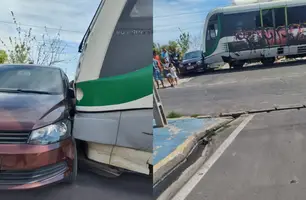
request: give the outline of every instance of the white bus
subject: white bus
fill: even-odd
[[[103,169],[116,175],[120,175],[125,170],[146,174],[150,173],[152,163],[153,135],[153,130],[152,126],[153,116],[152,45],[153,10],[153,0],[102,0],[90,25],[79,47],[81,54],[75,80],[75,87],[77,100],[73,136],[80,141],[79,148],[83,148],[86,160],[100,165]]]
[[[281,0],[261,3],[253,3],[237,5],[215,9],[208,14],[206,20],[204,28],[203,49],[205,56],[205,63],[209,64],[224,62],[235,68],[242,68],[245,62],[260,61],[265,65],[273,64],[277,56],[285,56],[289,58],[302,57],[306,56],[306,0]]]

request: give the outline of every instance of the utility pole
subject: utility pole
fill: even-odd
[[[165,115],[162,103],[160,97],[158,93],[158,91],[153,81],[153,116],[157,127],[163,127],[168,124],[167,121],[167,119]]]

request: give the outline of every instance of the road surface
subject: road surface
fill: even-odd
[[[132,200],[152,200],[152,179],[145,177],[133,174],[127,174],[117,178],[113,179],[109,179],[98,176],[89,172],[81,172],[78,177],[77,183],[71,186],[67,185],[60,184],[44,188],[27,191],[0,191],[0,199],[13,200],[73,200]]]
[[[178,200],[266,200],[286,200],[291,199],[302,200],[306,199],[306,110],[294,110],[260,114],[254,116],[237,127],[236,131],[227,129],[229,136],[216,152],[198,172],[179,192],[173,199]],[[184,114],[206,114],[253,109],[268,108],[275,105],[298,104],[306,104],[306,63],[289,63],[287,64],[278,64],[273,68],[262,68],[258,66],[248,68],[242,71],[225,70],[198,76],[176,88],[162,89],[160,93],[166,112],[175,111]]]
[[[207,171],[202,170],[191,179],[188,186],[186,185],[180,192],[181,198],[176,197],[176,200],[244,200],[287,200],[289,199],[302,200],[306,199],[306,158],[305,154],[306,150],[306,111],[285,111],[266,114],[259,114],[254,116],[239,133],[227,149],[221,149],[222,154],[212,165]],[[230,138],[234,133],[227,138]]]
[[[242,71],[224,70],[214,72],[195,77],[188,82],[180,85],[176,88],[161,89],[159,91],[166,113],[173,111],[188,115],[199,114],[216,114],[223,112],[238,111],[248,109],[270,108],[270,106],[291,104],[306,103],[306,64],[305,63],[298,63],[276,64],[274,68],[265,68],[258,66],[249,67]]]

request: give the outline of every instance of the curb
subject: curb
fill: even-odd
[[[195,175],[199,169],[199,168],[203,166],[209,157],[211,153],[213,153],[211,149],[212,143],[209,142],[202,151],[201,156],[191,165],[184,170],[179,176],[169,187],[165,189],[163,193],[159,194],[161,195],[156,198],[156,200],[168,200],[172,199],[181,188],[189,181],[191,177]],[[238,119],[233,119],[228,122],[229,123],[223,124],[226,125],[234,122]],[[216,127],[217,129],[215,130],[219,131],[222,127],[218,128]],[[205,136],[209,138],[209,134]],[[211,130],[210,134],[213,132]]]
[[[174,183],[170,185],[170,187],[165,190],[157,199],[158,200],[168,200],[172,198],[189,180],[198,170],[205,162],[207,160],[209,151],[208,145],[206,145],[204,149],[200,158],[192,165],[187,168]]]
[[[184,143],[177,147],[177,149],[170,154],[165,158],[155,165],[154,164],[153,171],[153,187],[154,187],[164,180],[168,175],[167,174],[176,168],[180,163],[181,162],[185,160],[192,151],[198,144],[200,140],[208,138],[217,130],[233,121],[233,119],[223,118],[221,118],[219,123],[210,126],[204,130],[190,136],[186,139]]]

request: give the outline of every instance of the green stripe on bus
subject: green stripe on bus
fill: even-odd
[[[77,101],[77,106],[106,106],[119,104],[126,103],[139,99],[152,94],[153,92],[153,87],[152,74],[153,70],[152,65],[150,65],[134,72],[121,75],[93,80],[76,83],[76,87],[81,89],[83,92],[83,98],[79,101]]]
[[[222,32],[221,28],[222,30],[221,24],[221,20],[219,14],[218,17],[218,31],[215,43],[214,43],[213,47],[207,50],[206,51],[204,54],[205,56],[209,56],[213,54],[217,48],[218,45],[221,37],[221,30]]]

